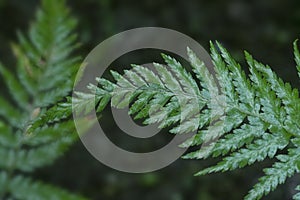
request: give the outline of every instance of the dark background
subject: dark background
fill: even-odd
[[[253,54],[255,58],[269,65],[286,81],[291,82],[293,86],[299,88],[299,83],[293,59],[292,42],[299,37],[300,27],[300,4],[298,0],[232,1],[196,1],[142,0],[115,1],[105,0],[73,0],[68,2],[73,15],[79,20],[77,32],[82,46],[78,52],[83,58],[98,44],[107,38],[122,31],[136,27],[153,26],[165,27],[179,31],[193,38],[208,50],[209,40],[218,40],[229,50],[238,61],[244,64],[243,55],[243,49]],[[96,200],[101,199],[133,200],[143,198],[144,200],[153,199],[179,200],[186,199],[221,200],[225,199],[238,200],[242,198],[262,174],[262,169],[271,165],[271,161],[266,161],[244,169],[222,174],[215,174],[202,177],[194,177],[193,174],[206,166],[213,164],[217,160],[194,161],[181,159],[164,169],[149,174],[130,174],[118,172],[103,165],[92,158],[78,141],[67,154],[52,166],[40,170],[34,175],[39,179],[48,181]],[[10,50],[10,42],[16,42],[16,30],[26,31],[30,22],[34,19],[35,8],[40,4],[38,0],[0,0],[0,58],[8,67],[13,67],[15,60]],[[280,200],[291,199],[296,182],[295,176],[264,199]],[[116,141],[124,145],[130,142],[113,124],[107,111],[107,130]],[[145,53],[137,52],[136,59],[132,55],[114,64],[127,66],[129,62],[137,63],[145,58]],[[161,141],[168,140],[170,136],[166,134],[161,135]],[[157,52],[150,52],[148,58],[157,55]],[[155,141],[145,146],[151,146]]]

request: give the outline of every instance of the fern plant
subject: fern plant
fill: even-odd
[[[36,20],[30,27],[28,35],[19,33],[19,44],[13,44],[12,48],[17,60],[16,66],[12,71],[0,64],[0,73],[6,86],[9,97],[5,98],[3,93],[0,97],[0,185],[0,199],[25,199],[29,200],[46,199],[85,199],[68,192],[60,188],[33,179],[28,176],[38,168],[51,164],[57,158],[63,154],[76,139],[75,128],[72,120],[65,120],[58,123],[45,123],[29,133],[30,125],[35,119],[44,113],[51,107],[59,102],[64,101],[65,96],[69,94],[72,88],[74,76],[77,69],[79,58],[72,56],[72,52],[78,45],[76,42],[76,36],[73,32],[76,22],[73,18],[69,16],[69,12],[62,0],[42,0],[42,8],[37,11]],[[86,125],[87,121],[83,119],[83,127],[87,127]]]
[[[215,73],[215,77],[210,73],[203,62],[188,47],[187,52],[190,63],[197,80],[176,60],[166,55],[162,55],[168,67],[154,62],[157,74],[143,66],[135,65],[129,70],[125,70],[123,75],[114,71],[110,72],[114,78],[115,83],[103,78],[97,78],[98,85],[89,85],[92,94],[77,93],[79,97],[73,102],[78,112],[89,111],[96,105],[96,109],[99,114],[109,103],[116,108],[130,107],[129,115],[133,115],[135,119],[145,119],[144,124],[159,123],[161,128],[172,126],[171,133],[180,134],[196,131],[198,132],[180,146],[186,148],[193,146],[199,146],[199,150],[187,154],[182,158],[189,159],[204,159],[210,157],[221,157],[222,161],[211,167],[201,170],[196,176],[212,173],[230,171],[268,159],[275,158],[276,160],[272,166],[263,170],[265,174],[244,198],[248,200],[260,199],[275,189],[279,184],[283,184],[288,178],[299,172],[300,168],[300,101],[297,89],[292,88],[290,84],[284,82],[272,71],[270,67],[255,60],[249,53],[245,52],[245,57],[251,73],[247,76],[240,66],[223,46],[217,42],[210,44]],[[37,127],[41,124],[56,121],[56,118],[67,117],[66,113],[71,113],[71,102],[58,105],[36,120],[32,125]],[[296,41],[294,47],[295,59],[300,76],[300,56]],[[300,200],[300,192],[292,197],[296,200]],[[300,184],[296,189],[300,191]]]
[[[166,55],[162,55],[168,67],[154,62],[158,74],[142,66],[134,65],[122,75],[112,71],[115,82],[97,77],[98,85],[89,85],[92,94],[77,93],[78,98],[73,100],[77,110],[89,112],[95,104],[99,114],[110,102],[112,106],[119,108],[130,106],[129,114],[138,119],[145,119],[145,124],[159,123],[161,128],[172,126],[171,133],[182,134],[197,130],[197,133],[183,143],[181,147],[199,146],[199,150],[185,155],[185,159],[204,159],[210,157],[222,157],[222,161],[211,167],[202,170],[195,175],[229,171],[244,167],[266,159],[275,158],[275,163],[269,168],[264,169],[265,174],[244,199],[250,200],[262,198],[300,170],[300,106],[298,90],[283,82],[269,67],[253,59],[249,53],[245,52],[245,57],[250,69],[249,77],[242,71],[240,64],[235,61],[225,48],[218,43],[211,43],[211,56],[214,64],[215,76],[210,73],[203,62],[189,48],[187,51],[192,69],[196,79],[176,60]],[[50,164],[72,144],[76,138],[75,129],[70,117],[72,113],[70,98],[66,98],[70,92],[78,58],[70,56],[76,45],[76,36],[71,33],[76,23],[69,15],[63,1],[43,0],[43,8],[38,11],[37,20],[31,27],[27,37],[19,33],[19,45],[13,44],[13,50],[18,60],[16,69],[17,75],[1,65],[0,71],[10,94],[9,98],[0,97],[1,108],[0,113],[0,157],[0,199],[82,199],[63,190],[29,178],[25,175],[40,167]],[[300,54],[295,41],[294,50],[298,73],[300,74]],[[81,127],[86,128],[90,122],[84,119]],[[295,200],[300,199],[300,192],[292,196]],[[300,190],[300,185],[295,189]]]

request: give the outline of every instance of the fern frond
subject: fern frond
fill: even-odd
[[[77,93],[77,98],[73,99],[76,111],[88,113],[97,105],[96,112],[101,112],[110,101],[112,107],[121,108],[130,106],[129,113],[136,119],[144,119],[144,124],[151,124],[158,123],[161,128],[173,126],[170,132],[176,134],[181,134],[196,131],[198,132],[183,143],[180,147],[200,146],[199,149],[184,156],[189,159],[200,159],[210,157],[222,157],[222,161],[211,167],[202,170],[195,175],[203,175],[208,173],[229,171],[259,162],[269,158],[276,158],[277,160],[272,167],[264,170],[266,174],[250,192],[246,199],[259,199],[274,189],[295,173],[299,173],[299,164],[300,102],[298,90],[292,88],[290,84],[283,82],[270,67],[255,60],[249,53],[245,52],[245,58],[249,67],[250,74],[246,75],[241,66],[219,42],[211,43],[211,54],[216,75],[212,75],[205,65],[191,49],[187,49],[188,58],[193,71],[198,80],[194,80],[193,76],[177,61],[173,57],[161,54],[167,66],[154,62],[155,71],[139,65],[132,65],[132,69],[124,71],[123,75],[114,71],[110,72],[115,80],[111,81],[101,78],[96,78],[98,85],[89,85],[91,94]],[[71,113],[71,102],[56,105],[55,109],[46,111],[31,127],[37,127],[47,122],[55,122],[61,118],[67,118]],[[295,59],[298,71],[300,71],[300,54],[295,41],[294,45]],[[288,151],[288,154],[277,155],[280,150]],[[298,193],[294,198],[299,198]]]
[[[42,0],[42,8],[38,9],[35,22],[31,24],[28,35],[18,33],[19,39],[19,44],[13,44],[12,48],[17,60],[17,65],[15,70],[9,70],[0,64],[0,74],[3,78],[5,84],[10,95],[10,99],[6,99],[1,96],[0,101],[1,106],[0,115],[0,199],[6,198],[25,199],[82,199],[56,188],[24,178],[22,174],[32,172],[38,168],[51,164],[66,151],[71,144],[73,144],[77,137],[73,121],[63,115],[56,116],[55,120],[41,123],[36,123],[36,127],[32,125],[34,121],[38,121],[44,113],[49,113],[55,109],[58,102],[64,104],[66,96],[71,92],[75,75],[78,68],[78,58],[71,55],[75,48],[77,48],[76,37],[73,33],[76,22],[73,18],[69,16],[69,12],[65,5],[65,1],[55,0]],[[92,123],[83,118],[82,128],[87,128]],[[65,114],[69,117],[71,112]]]
[[[122,108],[131,105],[129,114],[134,115],[136,119],[145,118],[145,124],[160,123],[160,127],[176,126],[169,131],[176,134],[186,133],[197,130],[196,134],[183,143],[181,147],[197,146],[202,145],[199,149],[184,156],[184,158],[195,159],[207,158],[208,156],[217,157],[223,157],[222,161],[215,165],[201,171],[195,175],[201,175],[209,173],[228,171],[244,167],[269,158],[275,158],[279,160],[270,168],[264,170],[266,174],[250,192],[246,199],[259,199],[274,189],[295,173],[299,173],[299,117],[300,107],[298,91],[282,81],[270,68],[255,60],[249,53],[245,52],[245,57],[251,73],[247,76],[240,66],[223,46],[218,43],[211,43],[211,54],[215,68],[215,78],[207,69],[202,61],[188,48],[188,55],[190,63],[199,83],[173,58],[162,54],[167,66],[156,63],[154,64],[156,71],[154,72],[142,66],[133,65],[132,70],[125,70],[123,75],[112,71],[115,83],[98,77],[98,87],[93,85],[93,90],[98,92],[89,94],[81,94],[77,101],[81,103],[81,110],[88,110],[96,104],[84,103],[84,98],[95,95],[96,102],[105,100],[98,112],[104,108],[111,98],[111,105],[118,108]],[[300,65],[300,56],[296,44],[294,44],[295,54],[297,65]],[[288,154],[277,155],[279,150],[288,150]],[[299,195],[293,196],[296,200]]]

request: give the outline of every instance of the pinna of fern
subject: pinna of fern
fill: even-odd
[[[98,85],[89,84],[90,94],[77,92],[77,98],[73,98],[73,105],[76,111],[88,113],[96,107],[98,114],[110,103],[112,107],[121,108],[130,107],[129,112],[135,119],[145,119],[144,124],[158,123],[161,128],[172,126],[170,132],[176,134],[182,134],[197,130],[197,133],[183,143],[180,147],[187,148],[193,146],[199,146],[199,150],[187,154],[182,158],[189,159],[201,159],[211,157],[222,157],[222,161],[211,167],[202,170],[195,175],[202,175],[215,172],[224,172],[244,167],[269,158],[276,158],[276,162],[271,167],[263,170],[265,174],[244,199],[250,200],[259,199],[273,190],[280,184],[284,183],[287,178],[299,173],[300,159],[300,126],[299,122],[300,102],[298,90],[285,83],[272,71],[270,67],[255,60],[249,53],[245,52],[245,57],[249,67],[250,74],[246,75],[240,66],[223,46],[216,42],[216,44],[211,43],[211,54],[215,72],[214,77],[207,69],[204,62],[198,59],[191,49],[187,49],[189,61],[197,80],[175,59],[163,54],[167,67],[154,62],[156,73],[141,65],[132,65],[132,69],[124,71],[123,75],[114,71],[110,72],[116,81],[112,82],[103,78],[97,78]],[[48,122],[55,122],[57,117],[67,117],[66,113],[71,113],[71,103],[62,103],[51,109],[33,123],[33,127]],[[300,74],[300,55],[295,41],[294,46],[295,60]],[[280,150],[286,150],[286,154],[277,152]],[[296,194],[293,198],[298,200],[300,195]]]
[[[51,124],[47,123],[42,124],[29,134],[27,131],[30,127],[31,122],[48,111],[48,108],[62,101],[70,92],[72,88],[74,76],[77,69],[79,58],[72,56],[72,51],[77,47],[76,37],[73,33],[76,22],[69,14],[64,1],[58,0],[43,0],[41,8],[37,11],[36,20],[31,26],[27,35],[19,33],[19,44],[13,44],[13,50],[15,54],[17,62],[16,69],[10,70],[0,64],[0,72],[10,97],[6,98],[1,94],[0,99],[0,187],[0,199],[25,199],[29,200],[40,199],[84,199],[81,197],[67,192],[60,188],[35,180],[29,177],[30,173],[41,167],[51,164],[56,159],[61,156],[76,139],[75,128],[72,120],[66,120]],[[87,123],[86,119],[82,124],[84,128]]]

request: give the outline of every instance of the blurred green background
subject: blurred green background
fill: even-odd
[[[300,2],[296,0],[284,1],[280,0],[230,1],[195,1],[146,0],[140,1],[135,0],[121,1],[99,0],[70,0],[68,3],[72,13],[79,21],[77,30],[82,47],[77,51],[83,58],[99,43],[109,37],[122,31],[133,28],[149,26],[157,26],[177,30],[193,38],[207,49],[209,40],[218,40],[232,53],[235,58],[243,64],[243,49],[253,54],[255,58],[269,65],[286,81],[291,82],[293,86],[299,88],[299,84],[293,59],[292,42],[299,37],[300,29]],[[69,150],[69,152],[52,166],[40,170],[35,173],[36,177],[42,180],[46,180],[75,192],[80,193],[92,199],[117,200],[151,199],[178,200],[194,199],[207,200],[238,200],[242,198],[262,174],[262,168],[272,165],[270,161],[260,163],[242,170],[238,170],[230,173],[209,175],[202,177],[193,177],[194,172],[216,162],[212,159],[203,161],[179,160],[168,167],[153,173],[143,174],[129,174],[116,171],[105,166],[94,159],[79,142]],[[15,60],[9,47],[12,42],[16,42],[16,30],[25,31],[30,23],[34,18],[35,9],[40,3],[36,0],[0,0],[0,59],[8,66],[13,66]],[[279,200],[290,199],[299,177],[294,177],[264,199]],[[106,113],[108,117],[103,119],[107,129],[116,142],[128,146],[131,140],[125,136],[114,126],[108,110]],[[132,56],[119,61],[117,65],[127,66],[129,62],[136,62],[141,61],[141,55],[136,57]],[[160,134],[159,144],[170,139],[170,135]],[[157,143],[155,142],[147,141],[147,147]]]

